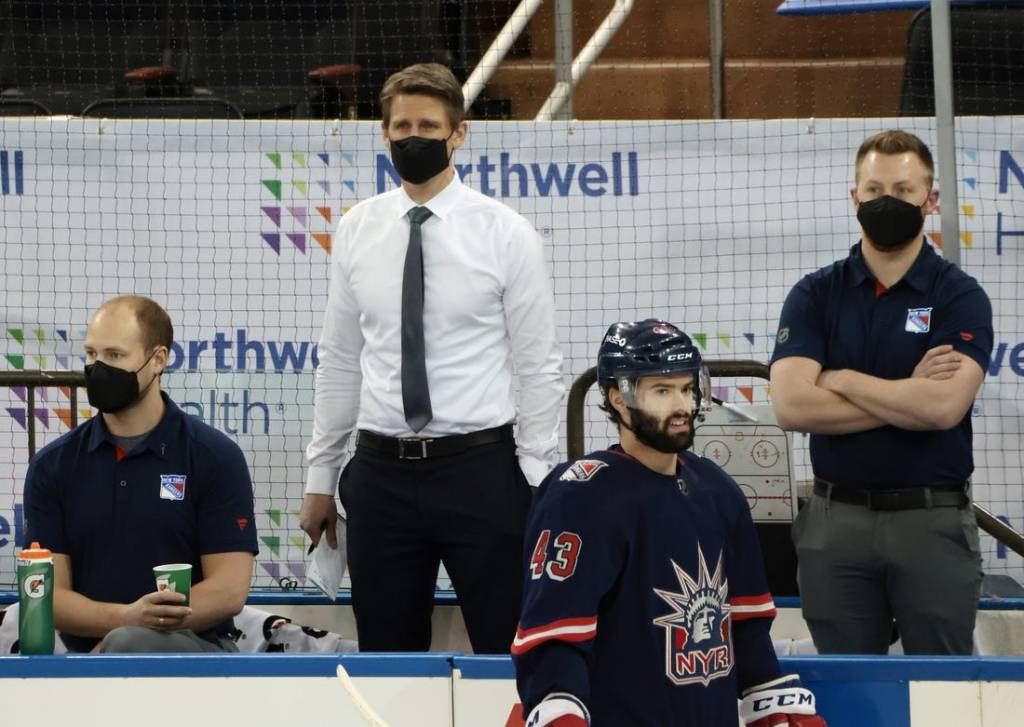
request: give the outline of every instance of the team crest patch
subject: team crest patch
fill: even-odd
[[[571,465],[558,479],[568,481],[588,481],[602,468],[607,466],[607,463],[599,460],[579,460]]]
[[[930,330],[930,319],[933,308],[930,307],[926,308],[914,308],[908,309],[905,327],[905,332],[918,333],[928,333]]]
[[[711,681],[728,675],[733,670],[733,660],[727,580],[723,574],[723,558],[720,551],[715,572],[710,576],[703,552],[698,544],[698,573],[696,579],[670,560],[682,592],[677,592],[655,588],[654,592],[672,608],[672,613],[653,619],[653,623],[665,629],[665,671],[670,681],[677,685],[697,683],[707,686]]]
[[[160,499],[176,501],[181,501],[185,498],[186,475],[162,474],[160,477]]]

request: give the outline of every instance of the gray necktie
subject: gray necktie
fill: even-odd
[[[433,214],[426,207],[415,207],[407,213],[410,223],[410,233],[403,274],[401,339],[402,349],[401,376],[404,413],[407,422],[414,432],[419,432],[432,420],[432,413],[426,369],[423,321],[424,288],[421,225]]]

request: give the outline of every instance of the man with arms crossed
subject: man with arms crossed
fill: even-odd
[[[933,188],[934,164],[928,147],[913,134],[893,129],[865,139],[856,156],[852,204],[864,234],[846,258],[804,277],[789,293],[781,315],[771,369],[772,403],[782,428],[809,433],[815,494],[793,524],[803,614],[818,650],[823,653],[886,653],[895,619],[907,654],[970,654],[982,572],[977,527],[970,504],[969,479],[973,470],[971,409],[988,364],[993,341],[991,304],[978,282],[941,258],[924,237],[923,220],[938,207],[938,191]]]

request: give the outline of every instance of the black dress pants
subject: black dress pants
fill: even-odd
[[[401,460],[359,447],[338,481],[341,500],[347,512],[347,546],[353,605],[361,651],[424,651],[430,649],[433,600],[439,564],[443,562],[456,591],[474,653],[508,653],[516,628],[521,602],[523,574],[523,532],[533,493],[518,465],[513,441],[476,446],[456,455],[419,460]]]

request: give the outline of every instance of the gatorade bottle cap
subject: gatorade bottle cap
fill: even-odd
[[[40,559],[48,559],[52,557],[52,554],[50,550],[42,548],[38,542],[32,542],[30,548],[21,550],[18,557],[22,559],[31,560]]]

